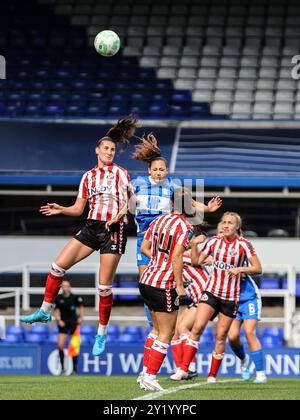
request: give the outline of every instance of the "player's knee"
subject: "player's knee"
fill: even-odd
[[[51,271],[50,271],[53,276],[58,277],[64,277],[66,270],[54,262],[53,262],[51,266]]]
[[[230,344],[233,345],[237,343],[239,343],[240,337],[241,336],[237,333],[230,333],[232,332],[228,333],[228,339]]]
[[[193,331],[192,329],[193,334],[199,335],[203,335],[202,334],[204,331],[206,325],[204,324],[198,323],[200,324],[195,323],[197,324],[194,324]]]
[[[257,337],[256,332],[255,330],[246,330],[245,328],[245,336],[247,340],[247,341],[251,341],[256,340]]]
[[[227,336],[226,331],[220,331],[216,333],[216,337],[215,337],[217,345],[218,344],[222,344],[226,342],[226,340]]]

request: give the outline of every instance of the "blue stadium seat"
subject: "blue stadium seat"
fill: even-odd
[[[283,339],[283,329],[279,327],[266,327],[263,332],[263,337],[268,336],[277,337],[281,339]]]
[[[81,341],[81,345],[90,345],[93,341],[94,339],[95,338],[89,335],[83,334],[80,335]]]
[[[189,111],[187,105],[182,105],[176,104],[178,105],[171,105],[170,108],[170,116],[176,118],[185,118],[189,115]]]
[[[26,330],[24,326],[22,325],[17,326],[13,325],[11,325],[7,327],[6,332],[7,335],[16,335],[22,337],[22,340],[25,336]]]
[[[210,347],[214,346],[214,340],[212,340],[210,336],[204,335],[202,335],[200,339],[200,348],[205,347]]]
[[[132,104],[129,106],[129,110],[131,114],[132,113],[141,117],[144,117],[148,116],[148,105],[138,105]]]
[[[119,343],[119,339],[118,336],[117,336],[113,334],[109,334],[108,332],[107,337],[107,343],[112,345],[117,344]]]
[[[96,334],[96,326],[94,325],[81,325],[80,330],[81,334],[93,336]]]
[[[168,108],[167,104],[154,102],[150,105],[149,112],[150,116],[157,117],[166,117],[168,114],[169,109]]]
[[[120,329],[119,325],[109,325],[108,328],[108,334],[113,335],[117,337],[120,335]]]
[[[261,343],[264,349],[265,348],[272,348],[280,346],[283,344],[282,340],[280,340],[280,338],[269,335],[267,336],[263,336],[261,339]]]
[[[34,333],[30,334],[30,333],[26,335],[25,343],[40,344],[44,344],[47,340],[47,335],[43,334],[36,334]]]
[[[200,103],[196,104],[192,103],[190,107],[190,113],[191,117],[196,118],[204,118],[208,116],[210,112],[209,109],[209,104],[205,103]]]
[[[10,334],[6,334],[6,336],[4,340],[2,341],[4,345],[5,344],[17,344],[22,342],[23,340],[23,339],[20,335]]]
[[[48,337],[47,343],[52,344],[57,344],[58,342],[58,334],[51,333]]]
[[[119,287],[122,289],[132,288],[136,288],[138,287],[138,283],[133,281],[122,281],[119,283]],[[119,295],[120,300],[134,300],[138,299],[138,295],[134,294],[130,295],[122,294]]]
[[[141,337],[139,335],[131,334],[123,334],[119,337],[118,342],[121,345],[135,344],[143,342],[142,341]]]
[[[278,278],[266,277],[262,277],[260,281],[260,288],[263,289],[279,289],[280,287],[280,279]]]
[[[30,326],[28,332],[30,334],[35,334],[46,335],[46,337],[49,333],[49,328],[47,324],[34,324]]]
[[[191,93],[188,91],[178,91],[180,90],[176,91],[171,95],[172,102],[178,104],[183,104],[190,103],[191,101]]]
[[[207,327],[204,331],[202,335],[202,336],[206,336],[212,338],[210,339],[214,339],[215,333],[213,328],[211,327]]]
[[[144,331],[142,327],[143,326],[134,326],[128,325],[127,327],[126,325],[123,331],[123,334],[127,334],[138,335],[141,337],[145,336],[144,335]]]
[[[123,105],[115,105],[109,106],[108,111],[107,110],[108,115],[115,117],[126,114],[127,112],[127,107],[122,104]]]

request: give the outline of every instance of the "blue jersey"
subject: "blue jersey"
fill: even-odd
[[[162,182],[157,183],[149,176],[142,177],[140,176],[132,181],[133,192],[137,199],[136,212],[135,218],[138,228],[138,233],[145,233],[148,229],[151,222],[159,216],[167,214],[171,212],[171,206],[170,201],[175,189],[179,187],[170,177],[165,178]]]
[[[245,279],[241,280],[240,302],[244,302],[256,299],[256,298],[260,297],[260,295],[258,287],[254,281],[251,277],[252,276],[247,275]]]

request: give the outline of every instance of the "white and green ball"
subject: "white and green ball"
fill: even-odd
[[[118,35],[113,31],[109,30],[105,30],[100,32],[99,32],[95,38],[94,42],[94,46],[97,52],[101,55],[107,57],[113,56],[119,51],[120,47],[120,39]]]

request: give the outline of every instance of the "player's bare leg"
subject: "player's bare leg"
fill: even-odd
[[[251,378],[250,367],[250,357],[245,352],[243,344],[241,340],[240,334],[242,325],[242,321],[234,320],[230,328],[228,335],[229,342],[232,349],[235,354],[241,361],[242,378],[247,381]]]
[[[142,384],[142,380],[144,376],[147,371],[148,363],[151,350],[152,347],[154,343],[158,336],[159,332],[158,322],[156,317],[156,313],[152,310],[149,309],[149,313],[151,317],[152,324],[153,326],[146,339],[144,347],[143,368],[142,372],[139,375],[137,379],[137,383],[140,384],[141,389],[145,389],[143,385]]]
[[[182,362],[183,354],[183,350],[184,346],[196,319],[197,309],[196,307],[189,307],[191,308],[186,308],[178,318],[176,326],[176,331],[173,337],[171,342],[173,357],[177,370],[179,370]],[[196,356],[191,362],[189,368],[189,379],[197,376],[196,365]],[[173,380],[173,375],[169,378]]]
[[[94,356],[100,356],[105,350],[107,328],[109,321],[113,304],[113,298],[112,283],[115,276],[115,273],[122,255],[116,254],[101,254],[100,257],[99,284],[99,321],[98,330],[92,352]]]
[[[226,347],[226,341],[230,328],[232,324],[233,320],[232,318],[228,317],[221,313],[219,313],[219,318],[217,323],[216,330],[215,345],[212,357],[212,361],[210,371],[208,375],[208,382],[212,383],[215,382],[217,374],[223,359],[225,355]]]
[[[204,303],[200,303],[197,308],[196,319],[194,324],[190,335],[186,341],[183,350],[183,358],[180,370],[178,370],[172,379],[177,381],[188,378],[188,373],[189,367],[191,362],[195,356],[198,350],[199,345],[199,341],[202,334],[208,323],[215,313],[215,309],[209,305]]]
[[[154,391],[159,391],[163,389],[157,381],[157,374],[160,369],[165,358],[169,347],[169,344],[174,334],[176,326],[177,316],[177,311],[175,311],[170,313],[158,312],[155,313],[158,326],[158,337],[154,342],[151,349],[148,362],[147,372],[145,373],[141,383],[146,389]]]
[[[249,346],[251,359],[252,359],[255,365],[256,371],[256,378],[253,383],[266,383],[267,379],[264,368],[264,359],[262,347],[260,342],[257,336],[257,327],[258,321],[255,319],[249,319],[244,321],[244,325],[245,335]]]
[[[93,253],[93,249],[88,247],[75,239],[71,239],[66,245],[52,264],[51,270],[47,278],[43,303],[40,309],[31,315],[21,317],[21,321],[30,324],[37,322],[47,323],[51,321],[51,312],[55,299],[59,292],[66,270],[67,270]]]

